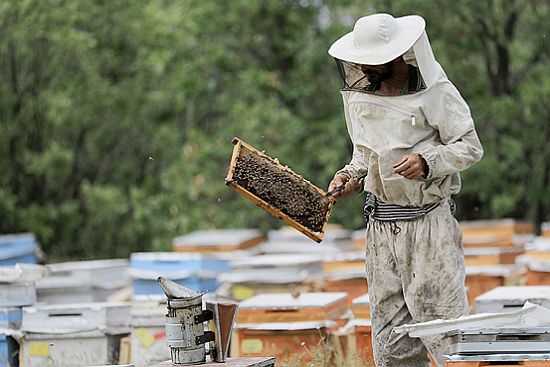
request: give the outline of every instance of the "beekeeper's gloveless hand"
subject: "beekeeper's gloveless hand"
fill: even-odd
[[[338,199],[341,197],[345,197],[349,196],[357,190],[359,183],[358,179],[350,179],[347,175],[343,174],[337,174],[332,180],[329,185],[328,190],[329,192],[340,187],[344,185],[344,187],[339,191],[331,195],[334,199]]]

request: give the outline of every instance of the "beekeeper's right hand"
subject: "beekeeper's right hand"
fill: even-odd
[[[329,192],[340,187],[345,186],[341,190],[332,194],[333,199],[338,199],[341,197],[346,197],[351,195],[356,189],[359,183],[358,180],[350,179],[348,175],[342,174],[336,174],[329,184],[328,190]]]

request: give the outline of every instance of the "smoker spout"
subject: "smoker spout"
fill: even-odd
[[[188,300],[197,298],[202,296],[206,292],[200,293],[195,291],[181,285],[175,282],[160,276],[156,278],[168,299],[188,299]]]

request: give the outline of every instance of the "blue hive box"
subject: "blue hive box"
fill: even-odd
[[[26,263],[35,264],[36,262],[35,256],[36,244],[36,240],[34,235],[30,233],[18,234],[0,235],[0,266],[7,266],[14,265],[17,263]]]
[[[19,345],[15,339],[6,335],[5,332],[0,331],[0,367],[9,367],[18,366]],[[13,307],[9,307],[5,308],[0,308],[0,329],[12,329],[16,330],[20,329],[21,325],[22,313],[21,308]]]
[[[210,292],[216,291],[220,284],[216,276],[221,273],[229,270],[229,260],[219,258],[213,255],[209,255],[194,253],[151,252],[149,253],[132,253],[130,261],[131,268],[130,273],[133,279],[133,290],[134,298],[138,299],[153,296],[164,297],[164,294],[157,281],[158,275],[172,280],[188,288],[198,291],[208,290]]]

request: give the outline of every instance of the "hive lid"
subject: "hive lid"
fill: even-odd
[[[8,259],[16,257],[33,253],[36,247],[36,240],[33,234],[29,233],[22,233],[20,234],[14,234],[0,235],[0,260]]]
[[[48,268],[53,272],[81,271],[86,270],[103,270],[107,271],[111,268],[116,267],[129,267],[129,259],[105,259],[103,260],[97,260],[75,261],[59,263],[48,264]]]
[[[526,301],[546,300],[550,301],[550,286],[500,286],[489,291],[477,297],[475,302],[501,301],[505,301],[509,304],[513,303],[522,304]]]
[[[252,267],[256,268],[273,267],[278,267],[282,266],[287,267],[295,266],[314,265],[322,266],[322,256],[314,256],[302,254],[272,254],[268,255],[264,255],[254,256],[243,259],[236,259],[231,262],[231,268],[247,268]]]
[[[242,243],[249,240],[261,237],[261,231],[254,229],[220,229],[216,230],[210,230],[196,231],[183,236],[175,237],[172,242],[174,246],[198,246],[213,247],[223,245],[228,245],[237,246]]]
[[[287,331],[304,330],[317,329],[327,327],[332,327],[336,325],[336,321],[326,320],[319,321],[305,321],[283,322],[271,322],[249,323],[240,323],[236,325],[236,329],[257,330],[272,330]]]
[[[196,261],[204,259],[204,255],[196,253],[167,252],[137,252],[131,254],[131,262],[138,261]]]
[[[369,295],[367,294],[365,294],[353,299],[352,304],[354,306],[369,306]]]
[[[514,269],[514,265],[482,265],[478,266],[466,266],[465,271],[466,275],[477,275],[496,276],[500,276],[505,277],[509,276],[513,273]]]
[[[240,303],[239,308],[242,309],[293,309],[318,308],[327,307],[342,301],[346,301],[347,293],[343,292],[313,292],[311,293],[302,293],[295,297],[289,293],[282,293],[260,294],[254,296]]]
[[[44,266],[32,264],[22,264],[20,263],[13,266],[0,266],[0,283],[19,283],[34,282],[46,276],[49,272],[48,268]]]
[[[463,316],[455,319],[443,320],[439,319],[415,324],[407,324],[393,328],[396,333],[408,333],[410,337],[421,337],[430,335],[443,334],[447,333],[453,330],[478,328],[511,327],[529,327],[550,326],[550,310],[530,302],[526,302],[522,309],[510,312],[494,313],[485,313]]]
[[[514,253],[523,253],[523,249],[518,247],[510,247],[506,248],[494,247],[480,247],[478,248],[464,248],[464,256],[475,256],[492,255],[496,255]]]
[[[533,241],[526,244],[525,245],[525,250],[530,251],[549,251],[550,253],[550,238],[548,237],[537,237],[537,238],[533,240]]]

